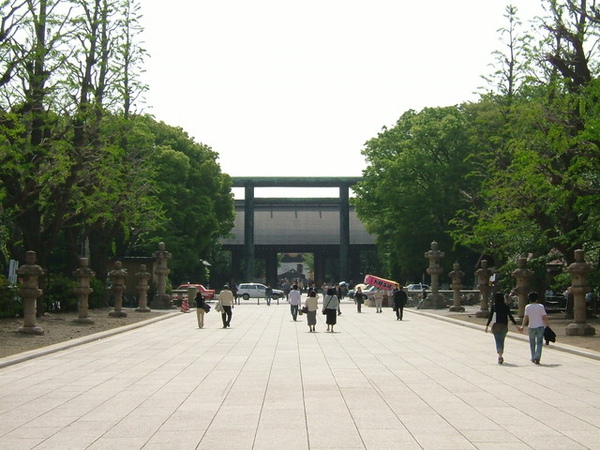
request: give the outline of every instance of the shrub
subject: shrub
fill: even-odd
[[[0,318],[10,318],[18,316],[23,316],[23,307],[15,287],[10,287],[7,278],[0,274]]]

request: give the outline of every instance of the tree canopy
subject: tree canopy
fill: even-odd
[[[364,153],[369,164],[364,173],[364,181],[356,188],[358,215],[377,236],[384,252],[390,276],[417,278],[415,267],[426,267],[422,255],[431,240],[437,240],[450,258],[470,264],[476,256],[490,258],[498,267],[523,255],[538,257],[559,254],[567,263],[572,262],[575,248],[584,248],[593,260],[598,261],[599,237],[597,222],[600,211],[598,195],[600,191],[599,115],[598,42],[600,18],[595,7],[582,0],[546,0],[544,4],[548,15],[533,22],[529,30],[523,30],[514,7],[506,7],[507,28],[500,31],[503,47],[495,53],[494,72],[486,78],[490,84],[478,101],[451,107],[427,108],[420,112],[408,111],[391,127],[366,143]]]
[[[91,265],[100,277],[106,273],[109,258],[152,254],[158,241],[166,241],[169,250],[178,256],[173,276],[208,276],[199,261],[210,258],[217,249],[217,238],[226,235],[232,227],[234,211],[229,177],[221,172],[217,153],[207,146],[198,143],[179,128],[158,122],[143,112],[143,94],[147,89],[140,80],[146,53],[141,44],[140,8],[138,0],[34,0],[30,1],[8,0],[1,3],[0,69],[0,250],[4,264],[10,258],[23,260],[24,251],[35,250],[41,265],[46,265],[59,252],[62,256],[61,270],[70,275],[82,253],[90,256]]]

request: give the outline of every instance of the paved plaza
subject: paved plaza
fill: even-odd
[[[600,449],[600,360],[561,350],[556,346],[545,347],[540,366],[530,363],[529,346],[523,335],[507,339],[504,365],[497,365],[492,334],[485,335],[480,326],[464,324],[423,311],[406,310],[404,321],[396,321],[390,308],[379,314],[366,306],[359,315],[352,303],[344,303],[335,333],[327,333],[322,314],[318,314],[317,333],[309,333],[304,316],[292,322],[287,304],[258,305],[246,302],[235,307],[231,328],[223,330],[219,315],[213,311],[206,316],[207,328],[197,329],[195,314],[170,313],[163,320],[30,359],[18,355],[0,360],[0,449],[94,449],[169,449],[433,449],[521,449]]]

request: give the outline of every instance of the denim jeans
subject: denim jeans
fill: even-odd
[[[531,355],[531,360],[540,360],[542,351],[543,341],[543,336],[545,327],[543,326],[541,327],[533,328],[529,328],[529,336]]]
[[[501,331],[493,333],[496,345],[496,348],[497,352],[504,352],[504,346],[505,338],[507,334],[508,330],[508,326],[504,326],[499,330]]]
[[[293,319],[295,322],[297,319],[298,312],[299,306],[297,305],[290,305],[290,308]]]

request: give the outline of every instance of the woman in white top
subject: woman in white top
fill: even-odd
[[[338,298],[335,294],[335,289],[330,287],[327,291],[327,295],[324,297],[323,304],[323,311],[326,315],[327,331],[333,332],[333,328],[336,323],[338,312],[339,302]]]
[[[307,307],[307,321],[309,328],[309,332],[315,332],[316,318],[316,313],[318,309],[318,301],[319,297],[314,289],[311,289],[305,302],[305,306]]]

